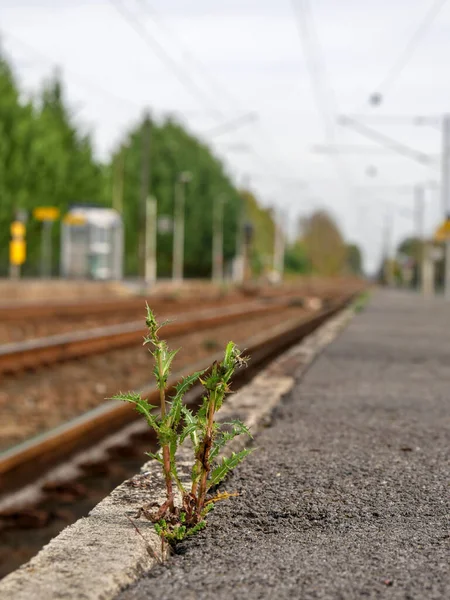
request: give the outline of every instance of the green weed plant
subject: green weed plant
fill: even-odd
[[[366,307],[370,300],[370,293],[367,289],[365,291],[358,295],[356,299],[353,304],[353,308],[356,313],[362,312]]]
[[[174,543],[194,534],[206,526],[206,516],[213,508],[217,501],[229,498],[232,494],[225,493],[213,494],[214,490],[227,476],[252,450],[247,449],[225,456],[221,455],[227,444],[237,436],[243,434],[252,437],[248,428],[239,420],[219,424],[215,417],[222,405],[226,395],[230,393],[230,382],[235,371],[246,366],[247,360],[232,341],[227,344],[222,361],[213,363],[210,369],[196,372],[182,379],[175,387],[175,394],[167,399],[166,390],[172,362],[178,351],[169,349],[165,340],[160,339],[159,332],[164,323],[159,325],[151,309],[147,306],[146,325],[149,333],[144,339],[144,345],[150,345],[154,363],[153,371],[159,393],[160,403],[159,410],[136,392],[120,393],[113,398],[131,403],[155,432],[161,449],[156,453],[148,455],[160,463],[164,477],[166,496],[162,505],[154,512],[144,512],[154,522],[156,531],[165,542]],[[177,463],[177,450],[189,438],[193,454],[189,486],[181,480]],[[204,387],[204,393],[200,409],[194,414],[183,402],[184,395],[198,381]],[[181,498],[181,506],[176,501],[176,490]]]

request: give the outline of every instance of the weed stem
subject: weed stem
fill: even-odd
[[[171,472],[170,450],[168,445],[165,443],[162,447],[164,476],[166,485],[167,497],[167,507],[170,512],[174,512],[174,497]],[[163,369],[163,365],[161,347],[157,348],[158,363],[158,367],[160,375],[159,389],[161,418],[164,419],[166,415],[164,378],[162,377]]]

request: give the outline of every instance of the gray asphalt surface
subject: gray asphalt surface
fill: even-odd
[[[450,461],[450,305],[441,300],[425,303],[420,298],[397,293],[378,293],[371,303],[327,349],[276,412],[272,425],[255,440],[258,448],[226,483],[226,490],[238,490],[242,495],[220,505],[210,516],[208,529],[178,547],[178,554],[120,595],[120,600],[163,599],[170,598],[219,600],[244,599],[335,599],[372,598],[428,600],[450,598]]]

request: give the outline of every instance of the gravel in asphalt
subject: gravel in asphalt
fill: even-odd
[[[378,292],[367,309],[353,320],[347,329],[329,346],[276,411],[272,423],[255,441],[257,449],[226,482],[226,490],[240,492],[240,496],[217,506],[205,531],[178,546],[176,555],[117,597],[124,600],[180,598],[184,600],[281,599],[367,599],[442,600],[450,598],[450,489],[450,429],[449,406],[450,384],[450,305],[441,300],[426,301],[405,293]]]

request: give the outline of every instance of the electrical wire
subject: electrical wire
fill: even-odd
[[[212,100],[165,50],[161,44],[154,39],[140,22],[119,0],[110,0],[110,2],[120,15],[162,61],[169,66],[180,82],[186,88],[206,107],[208,111],[219,123],[223,125],[223,113],[213,104]],[[73,70],[65,68],[64,72],[75,79],[85,87],[110,98],[122,104],[140,106],[135,102],[104,88],[98,84]],[[184,54],[199,65],[203,75],[209,82],[222,96],[226,95],[231,104],[235,100],[225,87],[220,85],[207,71],[206,67],[191,53],[184,48]],[[13,35],[8,33],[6,37],[11,39],[49,64],[55,64],[55,60]],[[273,171],[273,165],[261,155],[255,148],[250,148],[253,155],[264,167],[268,171]],[[185,117],[189,111],[175,111]],[[282,179],[279,173],[273,172],[273,176],[278,179]]]
[[[317,111],[322,120],[326,140],[330,145],[336,141],[336,117],[338,110],[335,92],[329,81],[324,55],[315,25],[309,0],[291,0],[292,7],[296,18],[297,27],[305,58]],[[338,174],[347,192],[351,196],[352,183],[348,171],[340,153],[336,151],[331,156],[335,163]]]
[[[132,12],[128,10],[120,0],[109,0],[110,3],[120,15],[160,60],[167,65],[182,85],[202,104],[211,110],[211,99],[208,94],[204,91],[188,73],[180,67],[178,63],[168,54],[164,48],[148,31],[135,16]],[[220,117],[224,117],[224,113],[214,108],[214,112]]]
[[[239,105],[238,101],[230,92],[228,87],[220,83],[211,73],[204,63],[188,49],[186,45],[182,40],[166,22],[162,16],[148,0],[138,0],[144,14],[150,18],[158,27],[164,29],[176,42],[183,54],[183,59],[188,59],[201,75],[215,91],[219,96],[227,98],[229,104],[233,106]]]
[[[122,105],[142,109],[142,105],[129,98],[119,95],[112,91],[100,85],[95,81],[86,77],[78,72],[64,67],[63,72],[75,81],[79,85],[89,90],[99,94]],[[57,64],[52,57],[26,42],[9,32],[1,34],[2,39],[9,40],[20,46],[40,62],[51,65],[57,68]],[[185,117],[189,117],[204,116],[205,110],[180,109],[170,110],[165,107],[156,109],[151,107],[159,113],[174,114],[180,114]],[[15,61],[16,66],[18,61]]]
[[[334,90],[329,81],[324,56],[319,37],[317,33],[309,0],[291,0],[294,13],[296,17],[297,28],[302,46],[306,64],[308,70],[317,111],[322,121],[326,140],[328,144],[336,143],[336,118],[339,113],[337,100]],[[354,207],[361,207],[363,198],[357,193],[353,182],[341,153],[337,151],[331,155],[343,190],[349,200]]]
[[[77,72],[70,69],[65,68],[64,72],[78,81],[83,86],[109,98],[112,99],[121,104],[125,104],[136,107],[139,105],[129,98],[118,95],[111,91],[104,88],[97,83],[89,79]],[[8,32],[9,33],[1,35],[6,39],[10,39],[22,47],[43,62],[56,66],[54,59],[16,36]]]
[[[211,99],[183,69],[179,65],[165,50],[162,45],[151,36],[148,31],[123,4],[120,0],[109,0],[113,6],[150,48],[172,71],[183,85],[205,106],[214,113],[216,118],[224,117],[224,113],[217,109],[211,109]],[[252,153],[265,167],[272,171],[272,165],[261,156],[255,148],[251,148]],[[193,54],[189,54],[193,59]],[[204,66],[202,71],[205,72]],[[200,61],[194,59],[198,63]],[[216,81],[215,85],[218,85]]]
[[[392,87],[408,63],[417,47],[427,31],[446,3],[446,0],[435,0],[406,44],[403,50],[375,89],[375,93],[372,94],[371,97],[375,103],[379,103],[382,97],[388,89]]]
[[[188,60],[196,69],[199,74],[207,81],[210,87],[214,89],[216,94],[221,100],[226,99],[229,106],[234,109],[243,110],[240,101],[230,92],[228,87],[220,83],[211,73],[204,63],[188,49],[186,45],[181,39],[165,21],[161,15],[148,0],[138,0],[144,14],[148,16],[153,22],[166,31],[177,44],[181,50],[184,58]],[[266,129],[262,127],[260,121],[256,121],[256,125],[259,126],[260,132],[268,141],[272,149],[277,145],[272,137]],[[273,166],[263,157],[259,153],[254,147],[249,148],[255,157],[267,169],[272,170]]]
[[[327,82],[327,77],[325,65],[321,51],[319,39],[316,32],[310,5],[308,0],[291,0],[292,7],[296,17],[296,22],[300,40],[305,58],[306,66],[309,73],[313,94],[317,110],[322,120],[326,139],[329,143],[335,139],[335,128],[333,114],[333,104],[336,104],[334,92],[331,87]]]

